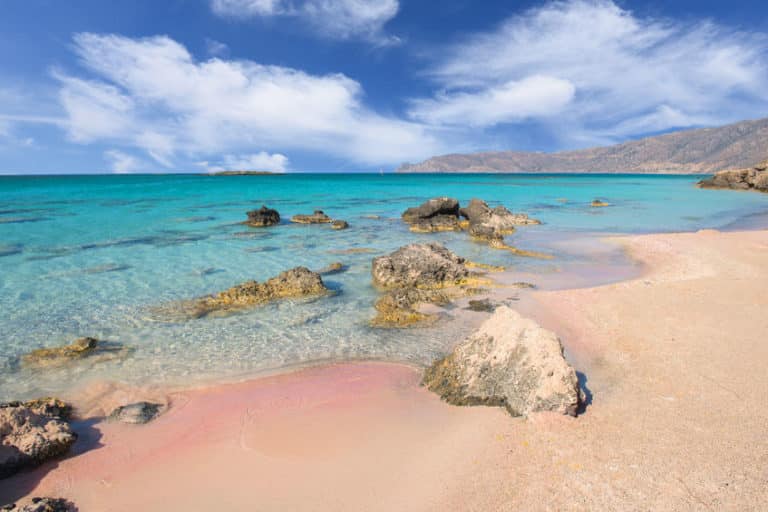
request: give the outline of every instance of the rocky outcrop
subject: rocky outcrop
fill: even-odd
[[[457,231],[461,229],[459,215],[459,201],[453,198],[443,197],[430,199],[418,207],[407,209],[402,215],[402,219],[411,226],[411,231],[425,233],[445,231]]]
[[[386,289],[399,288],[440,288],[448,286],[457,286],[466,282],[472,275],[466,264],[466,260],[456,255],[440,244],[432,243],[428,244],[413,244],[403,247],[388,255],[378,257],[373,260],[372,269],[373,284]]]
[[[119,343],[103,341],[90,337],[85,337],[76,339],[72,344],[60,347],[40,348],[22,356],[21,360],[23,365],[39,367],[55,367],[86,359],[92,362],[111,360],[125,357],[130,353],[130,349]]]
[[[331,225],[332,229],[337,230],[343,230],[348,228],[349,226],[348,222],[344,220],[334,220]]]
[[[21,403],[17,402],[0,404],[0,478],[4,478],[22,469],[36,466],[51,458],[59,456],[67,452],[77,438],[67,422],[72,408],[59,400],[50,398]]]
[[[498,206],[494,208],[490,208],[486,202],[479,199],[472,199],[466,207],[460,209],[460,214],[468,220],[470,227],[475,226],[484,226],[492,229],[498,232],[502,235],[511,234],[515,231],[516,226],[527,225],[537,225],[541,223],[538,220],[531,218],[526,214],[518,213],[513,213],[503,206]]]
[[[138,402],[121,406],[114,409],[107,418],[110,420],[130,424],[145,424],[151,421],[164,412],[167,407],[165,404],[146,402]]]
[[[247,212],[248,220],[242,223],[251,227],[267,227],[276,225],[280,223],[280,215],[277,210],[271,209],[263,205],[260,209]]]
[[[505,407],[512,416],[522,416],[541,411],[550,411],[575,416],[584,398],[579,386],[576,373],[563,356],[563,348],[557,336],[506,306],[501,306],[478,330],[457,346],[451,354],[435,363],[425,371],[423,385],[453,405],[484,405]]]
[[[291,218],[291,222],[295,223],[304,224],[321,224],[332,223],[333,219],[327,215],[321,210],[315,210],[313,214],[307,215],[303,214],[295,215]]]
[[[28,504],[19,505],[13,504],[0,507],[0,511],[13,512],[73,512],[77,511],[77,507],[73,503],[61,498],[33,497]]]
[[[768,160],[753,167],[744,169],[726,170],[715,173],[712,177],[702,180],[697,185],[702,188],[716,188],[742,190],[754,190],[764,192],[768,192]]]
[[[200,318],[214,313],[224,314],[250,307],[265,304],[279,299],[319,296],[329,293],[319,274],[304,267],[296,267],[266,281],[262,283],[255,281],[249,281],[216,294],[157,308],[156,312],[163,318],[174,319]]]

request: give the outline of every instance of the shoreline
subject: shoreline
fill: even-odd
[[[146,492],[142,510],[160,510],[165,501],[150,501],[170,492],[181,503],[195,495],[189,506],[231,499],[231,510],[252,509],[250,486],[237,475],[244,472],[272,482],[253,497],[267,509],[284,506],[297,510],[317,510],[321,501],[339,510],[369,509],[438,510],[450,504],[462,510],[540,509],[543,497],[550,508],[625,510],[698,508],[743,509],[768,498],[762,478],[768,453],[747,449],[768,434],[768,419],[759,407],[759,397],[768,391],[756,368],[768,359],[768,348],[758,342],[764,321],[750,313],[768,305],[764,284],[768,284],[768,231],[704,232],[613,237],[642,265],[639,276],[597,287],[527,292],[512,306],[562,337],[568,359],[582,375],[591,400],[583,414],[575,419],[543,414],[515,420],[498,408],[449,406],[420,386],[420,367],[388,362],[357,361],[305,366],[254,379],[171,392],[171,410],[148,425],[135,427],[103,422],[80,422],[85,434],[75,447],[76,455],[0,482],[0,501],[14,499],[10,483],[35,495],[58,492],[88,510],[130,510],[133,490]],[[175,462],[184,470],[163,487],[151,483]],[[246,428],[258,454],[234,442],[231,435]],[[279,484],[270,476],[277,465],[296,487]],[[219,489],[202,493],[193,482],[211,478]],[[389,473],[411,474],[419,483],[411,486]],[[457,321],[487,317],[462,310]],[[727,331],[730,345],[725,347],[717,338]],[[497,301],[510,290],[494,289]],[[118,469],[108,469],[115,457],[121,461]],[[162,439],[185,439],[167,446]],[[200,472],[204,459],[212,471]],[[387,462],[376,468],[377,457]],[[310,483],[319,477],[322,487]]]

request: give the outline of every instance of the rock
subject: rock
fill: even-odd
[[[452,231],[461,231],[461,226],[458,217],[454,217],[445,215],[440,215],[427,219],[421,219],[411,223],[409,230],[412,232],[419,233],[430,233]]]
[[[447,305],[450,301],[450,297],[444,291],[413,288],[401,288],[390,290],[377,300],[374,307],[378,313],[370,323],[375,327],[398,328],[429,324],[437,320],[438,316],[418,311],[418,307],[423,304]]]
[[[333,221],[330,217],[320,210],[315,210],[313,214],[309,215],[295,215],[291,218],[291,222],[295,223],[306,224],[313,224],[332,223]]]
[[[488,299],[484,299],[480,300],[470,300],[466,309],[471,311],[478,312],[495,312],[496,306]]]
[[[697,185],[701,188],[720,188],[740,190],[754,190],[764,192],[768,192],[768,159],[752,168],[719,171],[709,178],[700,181]]]
[[[19,470],[36,466],[49,459],[66,453],[78,438],[66,421],[72,411],[69,406],[56,399],[43,399],[24,403],[15,402],[0,405],[0,478],[4,478],[13,474]],[[65,416],[57,416],[59,412]]]
[[[492,209],[488,206],[486,202],[479,199],[472,199],[466,207],[460,209],[460,214],[469,221],[470,227],[474,225],[483,225],[498,231],[501,235],[508,234],[512,234],[515,230],[515,226],[526,225],[536,225],[541,223],[538,220],[531,218],[526,214],[518,213],[513,213],[503,206],[498,206]]]
[[[591,203],[590,207],[604,207],[611,206],[611,204],[607,202],[603,201],[599,199],[594,199]]]
[[[164,412],[166,408],[165,404],[152,403],[148,402],[138,402],[118,407],[112,411],[108,417],[109,420],[132,424],[145,424],[151,421]]]
[[[25,366],[48,367],[54,367],[85,359],[93,362],[111,360],[126,356],[131,350],[118,343],[103,341],[89,337],[76,339],[71,345],[59,347],[37,349],[22,356],[21,361]]]
[[[407,209],[402,215],[402,219],[411,226],[410,230],[414,232],[423,233],[428,233],[446,231],[459,231],[461,228],[459,222],[459,202],[455,199],[446,197],[432,198],[418,207]]]
[[[321,275],[329,275],[341,273],[347,270],[347,266],[340,262],[335,262],[328,265],[322,269],[317,271]]]
[[[252,227],[267,227],[279,224],[280,222],[280,216],[277,210],[271,209],[263,205],[260,209],[247,212],[248,220],[244,222],[244,224]]]
[[[515,311],[502,305],[478,330],[458,345],[450,355],[437,361],[425,371],[423,384],[448,402],[455,405],[484,405],[505,407],[512,416],[522,416],[541,411],[551,411],[575,416],[584,398],[579,386],[576,373],[564,358],[561,342],[555,334],[542,328],[532,320],[523,317]]]
[[[298,298],[324,295],[329,293],[319,274],[304,267],[296,267],[266,281],[262,283],[251,281],[238,285],[217,294],[158,308],[157,312],[166,317],[197,318],[216,312],[226,313],[286,298]]]
[[[335,230],[342,230],[347,229],[350,225],[346,222],[348,221],[340,220],[334,220],[331,227]]]
[[[76,512],[78,507],[62,498],[33,497],[28,504],[18,506],[15,504],[0,507],[0,511],[27,512]]]
[[[467,267],[464,259],[456,255],[440,244],[432,243],[428,244],[413,244],[405,246],[388,255],[375,258],[372,265],[373,284],[386,289],[419,287],[417,288],[439,288],[449,286],[458,286],[466,283],[473,275]]]

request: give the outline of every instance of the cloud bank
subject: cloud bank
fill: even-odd
[[[88,78],[76,77],[59,71],[54,74],[60,83],[60,101],[67,115],[65,126],[70,139],[81,144],[97,142],[141,149],[156,162],[168,168],[176,167],[179,161],[207,160],[210,155],[233,154],[256,154],[260,151],[312,151],[367,165],[378,165],[425,157],[442,148],[421,124],[378,114],[364,106],[361,84],[341,74],[313,75],[289,67],[267,66],[248,60],[237,61],[214,58],[196,61],[184,46],[167,37],[135,39],[120,36],[83,33],[75,36],[75,50],[82,65],[90,74]]]
[[[575,0],[550,2],[509,18],[492,31],[473,35],[448,49],[429,71],[429,75],[442,90],[433,97],[413,101],[411,114],[414,118],[441,125],[460,125],[464,123],[488,127],[519,122],[524,119],[546,117],[553,130],[567,129],[572,137],[588,140],[607,141],[680,127],[721,124],[765,113],[768,109],[768,39],[765,33],[734,30],[711,21],[679,21],[640,17],[608,0]]]

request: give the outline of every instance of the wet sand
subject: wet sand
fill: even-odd
[[[84,425],[77,456],[0,482],[0,503],[28,494],[70,497],[84,511],[227,510],[761,510],[768,501],[768,418],[764,404],[768,391],[768,231],[635,236],[617,239],[643,266],[642,277],[595,288],[532,292],[516,303],[519,309],[562,335],[568,358],[582,375],[592,401],[578,419],[541,413],[526,419],[512,418],[499,408],[453,408],[418,386],[420,370],[406,366],[378,363],[338,364],[248,382],[170,394],[171,411],[144,427],[102,423]]]

